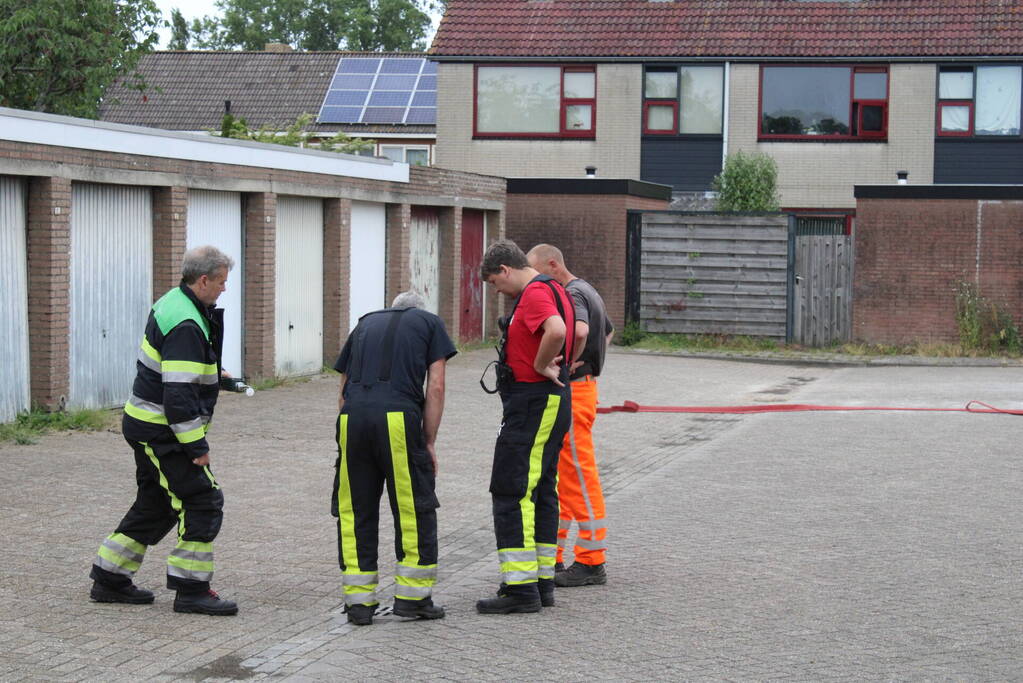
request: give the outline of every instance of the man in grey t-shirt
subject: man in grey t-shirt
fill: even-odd
[[[576,339],[571,366],[572,426],[565,439],[559,458],[558,487],[560,514],[555,585],[563,587],[602,584],[606,582],[605,560],[606,536],[605,508],[593,446],[592,429],[596,414],[597,396],[596,378],[602,371],[607,346],[613,334],[613,327],[607,317],[604,303],[598,292],[586,281],[576,277],[566,268],[562,252],[552,245],[542,244],[533,247],[527,255],[530,265],[541,273],[552,277],[562,284],[573,299],[576,318],[575,327]],[[563,553],[572,519],[578,524],[578,533],[574,548],[574,563],[566,570],[564,566]]]

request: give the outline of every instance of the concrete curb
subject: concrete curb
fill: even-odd
[[[736,351],[653,351],[628,347],[614,346],[609,349],[611,353],[677,357],[713,360],[726,360],[739,362],[812,366],[847,367],[1023,367],[1023,359],[982,357],[977,358],[965,357],[932,357],[899,355],[891,356],[852,356],[844,354],[789,352],[758,352],[744,353]]]

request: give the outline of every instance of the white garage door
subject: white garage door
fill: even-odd
[[[187,248],[212,244],[235,260],[235,265],[228,277],[227,288],[218,300],[217,306],[224,309],[225,328],[222,367],[236,377],[243,374],[242,342],[243,338],[243,296],[244,284],[241,197],[239,193],[201,190],[190,190],[188,196],[187,233]]]
[[[3,319],[0,323],[0,367],[4,376],[0,383],[0,422],[10,422],[20,412],[28,410],[30,403],[30,389],[27,303],[25,184],[21,179],[0,176],[0,309]]]
[[[72,187],[71,232],[71,258],[70,405],[76,407],[108,407],[123,403],[129,395],[136,370],[135,361],[152,301],[152,204],[150,188],[74,183]]]
[[[279,377],[317,373],[323,368],[322,334],[323,330],[323,270],[322,265],[323,243],[323,201],[318,199],[280,196],[277,205],[275,316],[275,372]]]
[[[351,223],[349,291],[350,301],[350,329],[353,329],[362,315],[383,308],[389,304],[386,300],[386,213],[384,205],[364,202],[352,202]]]

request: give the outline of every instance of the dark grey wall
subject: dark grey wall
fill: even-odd
[[[670,185],[677,191],[710,191],[712,178],[721,171],[722,139],[694,139],[664,138],[662,139],[643,139],[641,145],[641,180]]]
[[[956,140],[938,139],[935,143],[934,184],[967,184],[982,183],[1019,184],[1023,183],[1023,140],[987,140],[965,139]]]

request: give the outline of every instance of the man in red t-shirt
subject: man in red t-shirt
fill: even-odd
[[[480,275],[499,292],[515,300],[506,324],[503,320],[499,362],[505,365],[508,372],[500,373],[498,386],[503,404],[503,420],[496,443],[490,488],[502,582],[497,597],[477,601],[479,613],[535,612],[554,603],[554,568],[556,559],[559,507],[556,489],[558,454],[572,419],[567,360],[572,353],[575,324],[572,302],[560,284],[530,267],[524,253],[511,241],[501,241],[490,246],[485,253]]]

